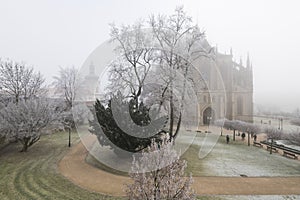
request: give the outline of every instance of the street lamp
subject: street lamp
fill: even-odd
[[[68,147],[71,147],[71,134],[72,124],[72,120],[70,115],[68,115],[64,117],[62,122],[65,129],[68,129],[68,141],[69,139],[68,143]]]

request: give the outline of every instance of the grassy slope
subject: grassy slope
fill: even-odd
[[[121,199],[89,192],[73,184],[57,172],[57,162],[64,156],[68,149],[67,144],[67,133],[58,133],[49,136],[45,136],[37,143],[31,147],[27,153],[19,153],[20,145],[16,144],[13,144],[0,150],[0,200],[23,199],[65,199],[63,200],[72,199],[89,199],[87,200],[96,199]],[[78,138],[77,134],[73,134],[73,142],[78,141]]]

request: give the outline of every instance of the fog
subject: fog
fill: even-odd
[[[26,62],[42,72],[49,82],[58,70],[59,66],[73,66],[80,67],[88,56],[96,47],[109,38],[109,23],[114,22],[118,24],[130,24],[142,18],[146,18],[152,13],[171,14],[177,5],[183,5],[187,11],[205,32],[211,45],[217,45],[220,52],[228,52],[231,47],[236,60],[242,58],[245,64],[248,52],[254,68],[254,100],[256,104],[279,108],[290,112],[299,106],[300,94],[298,87],[300,83],[299,49],[300,43],[300,26],[299,1],[270,1],[260,1],[216,0],[206,1],[150,0],[152,1],[138,0],[124,1],[120,0],[102,1],[91,0],[87,1],[72,0],[56,1],[30,1],[0,0],[0,57]]]

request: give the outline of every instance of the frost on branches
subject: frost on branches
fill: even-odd
[[[133,180],[133,184],[127,186],[126,191],[127,195],[130,200],[160,200],[171,199],[186,200],[195,199],[193,190],[191,189],[192,177],[184,177],[184,171],[187,165],[186,161],[180,160],[178,154],[173,148],[173,142],[167,138],[163,138],[162,143],[158,143],[153,140],[150,146],[142,154],[138,159],[134,158],[133,163],[132,169],[130,176]]]
[[[18,104],[11,102],[5,107],[1,109],[0,115],[1,121],[0,126],[2,130],[6,130],[7,135],[5,136],[8,137],[13,138],[21,143],[23,147],[22,148],[21,152],[26,152],[28,148],[39,140],[43,132],[43,130],[53,123],[58,117],[56,113],[54,112],[55,108],[54,104],[49,102],[44,99],[30,99],[26,100],[19,100]]]

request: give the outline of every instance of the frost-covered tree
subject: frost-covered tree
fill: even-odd
[[[286,139],[292,143],[292,144],[299,145],[300,147],[300,132],[299,130],[295,130],[290,133],[285,135],[285,139]],[[291,120],[290,123],[296,126],[300,126],[300,118],[295,118]],[[300,110],[298,108],[296,113],[300,113],[298,111]]]
[[[4,143],[6,140],[7,134],[8,136],[9,130],[7,129],[7,125],[6,122],[2,117],[0,114],[0,144]]]
[[[162,115],[168,115],[168,124],[163,131],[169,135],[171,139],[175,138],[179,131],[182,119],[182,115],[184,108],[184,102],[187,95],[187,79],[193,59],[203,55],[207,56],[210,50],[203,47],[204,34],[186,13],[182,7],[178,7],[172,15],[168,16],[159,15],[150,17],[149,21],[140,21],[132,25],[126,25],[119,27],[112,25],[110,34],[111,40],[115,42],[116,46],[115,50],[120,57],[111,63],[109,73],[109,81],[108,92],[110,95],[110,100],[113,100],[112,96],[120,92],[125,97],[124,101],[134,103],[134,111],[141,105],[147,106],[151,110],[158,107],[158,112]],[[107,132],[111,138],[117,138],[116,132],[111,133]],[[116,127],[109,127],[103,131],[114,129]],[[111,105],[103,105],[104,109]],[[185,77],[181,79],[178,77]]]
[[[275,140],[279,140],[283,138],[284,134],[285,133],[281,130],[274,127],[269,126],[265,126],[263,130],[266,134],[268,138],[268,139]]]
[[[151,145],[142,154],[142,156],[137,159],[138,160],[134,159],[132,169],[130,176],[134,183],[127,185],[126,192],[127,195],[130,200],[150,200],[169,199],[188,200],[195,199],[194,193],[191,187],[192,177],[184,177],[184,171],[186,167],[186,161],[180,160],[180,159],[177,153],[173,148],[173,144],[168,138],[164,138],[161,143],[159,143],[152,141]]]
[[[12,138],[20,142],[23,146],[20,152],[26,152],[28,148],[38,141],[43,133],[43,130],[59,119],[59,113],[55,113],[56,105],[44,99],[28,99],[27,101],[23,100],[19,100],[18,104],[11,102],[0,111],[1,119],[1,129],[7,130],[7,134],[6,137]]]
[[[299,130],[297,131],[295,130],[285,135],[285,139],[286,139],[291,143],[295,145],[296,145],[300,146],[300,132]]]
[[[25,64],[16,62],[10,60],[0,61],[0,92],[7,98],[12,100],[17,103],[22,99],[26,100],[35,97],[41,96],[45,93],[44,87],[44,83],[45,79],[43,77],[39,72],[35,72],[32,67],[30,67]]]
[[[64,68],[60,67],[59,74],[56,76],[54,76],[54,80],[53,83],[52,83],[56,90],[56,93],[60,95],[65,100],[68,110],[72,108],[74,103],[74,101],[77,96],[77,92],[83,81],[82,77],[79,75],[79,71],[74,66],[69,68],[68,67]]]
[[[233,132],[234,138],[235,141],[235,132],[236,130],[242,132],[247,133],[248,135],[248,146],[250,146],[250,135],[257,134],[259,134],[261,132],[261,128],[260,126],[255,124],[242,121],[238,120],[225,120],[224,123],[224,127],[228,129],[232,129],[234,133]]]
[[[172,139],[178,134],[181,125],[182,113],[187,87],[187,81],[192,61],[202,56],[208,56],[211,49],[204,48],[201,42],[204,40],[204,32],[201,32],[198,25],[194,24],[191,17],[184,11],[183,7],[177,7],[172,15],[168,16],[160,15],[157,16],[151,15],[149,23],[157,43],[157,48],[161,48],[160,62],[168,69],[167,77],[164,73],[162,79],[166,81],[161,90],[161,91],[168,94],[168,98],[167,101],[169,105],[169,134]],[[176,89],[181,91],[181,95],[179,99],[176,99],[180,102],[176,105],[175,91]],[[179,83],[177,78],[180,73],[183,77],[183,80]],[[175,126],[175,131],[173,130]]]
[[[151,38],[148,33],[144,30],[144,24],[141,22],[137,22],[136,24],[132,25],[123,26],[120,28],[115,25],[111,25],[111,41],[115,41],[117,45],[115,51],[120,55],[119,59],[115,60],[110,66],[109,76],[110,86],[108,86],[109,93],[115,94],[120,91],[126,97],[133,98],[137,105],[140,97],[147,77],[151,69],[152,65],[156,63],[157,57],[156,52],[153,45],[151,45]]]

